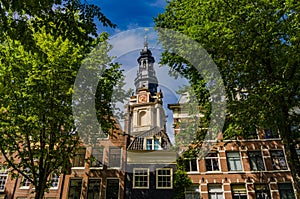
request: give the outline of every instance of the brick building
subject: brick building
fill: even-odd
[[[204,199],[213,198],[220,199],[224,198],[229,199],[258,199],[269,198],[276,199],[295,198],[295,190],[293,186],[293,181],[290,170],[287,163],[283,144],[276,131],[269,129],[253,129],[253,132],[250,132],[247,139],[241,138],[234,140],[223,140],[221,135],[217,142],[204,157],[197,157],[185,159],[185,170],[193,184],[185,190],[185,196],[189,199]],[[187,119],[188,115],[182,108],[184,103],[188,103],[188,96],[183,95],[177,104],[169,104],[168,108],[172,110],[175,124],[175,136],[180,133],[180,120]]]
[[[82,198],[95,199],[109,198],[114,199],[124,199],[124,186],[126,150],[126,144],[127,136],[117,134],[109,137],[99,139],[96,145],[84,145],[78,150],[72,162],[72,166],[70,174],[62,174],[59,176],[52,175],[52,186],[49,191],[49,193],[45,193],[45,199],[55,199],[59,198],[70,199],[78,199]],[[2,169],[0,173],[0,191],[2,191],[2,198],[11,199],[29,199],[34,198],[34,194],[32,192],[34,189],[29,181],[20,177],[16,179],[12,180],[10,175],[8,175],[5,169]]]

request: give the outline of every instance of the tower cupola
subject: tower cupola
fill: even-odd
[[[137,73],[137,78],[136,76],[134,83],[136,88],[136,92],[137,94],[139,89],[146,89],[152,94],[150,95],[155,95],[157,92],[158,82],[154,69],[154,63],[155,61],[151,51],[148,48],[148,43],[146,38],[145,37],[144,47],[141,51],[137,61],[139,63],[139,67]]]

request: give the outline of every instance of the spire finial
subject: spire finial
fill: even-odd
[[[144,49],[146,50],[148,47],[148,40],[147,36],[144,36]]]

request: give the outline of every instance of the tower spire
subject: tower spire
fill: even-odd
[[[145,36],[144,41],[144,48],[141,50],[139,58],[137,60],[139,64],[139,68],[137,73],[137,77],[136,77],[134,82],[136,89],[136,93],[138,93],[138,90],[142,88],[142,89],[146,89],[154,96],[157,92],[158,82],[154,69],[154,63],[155,61],[151,51],[148,49],[148,45],[147,36]]]
[[[148,39],[146,35],[144,37],[144,50],[146,51],[148,48]]]

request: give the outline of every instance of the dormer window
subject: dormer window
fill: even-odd
[[[161,143],[160,138],[146,138],[146,147],[145,145],[146,150],[161,150]]]

